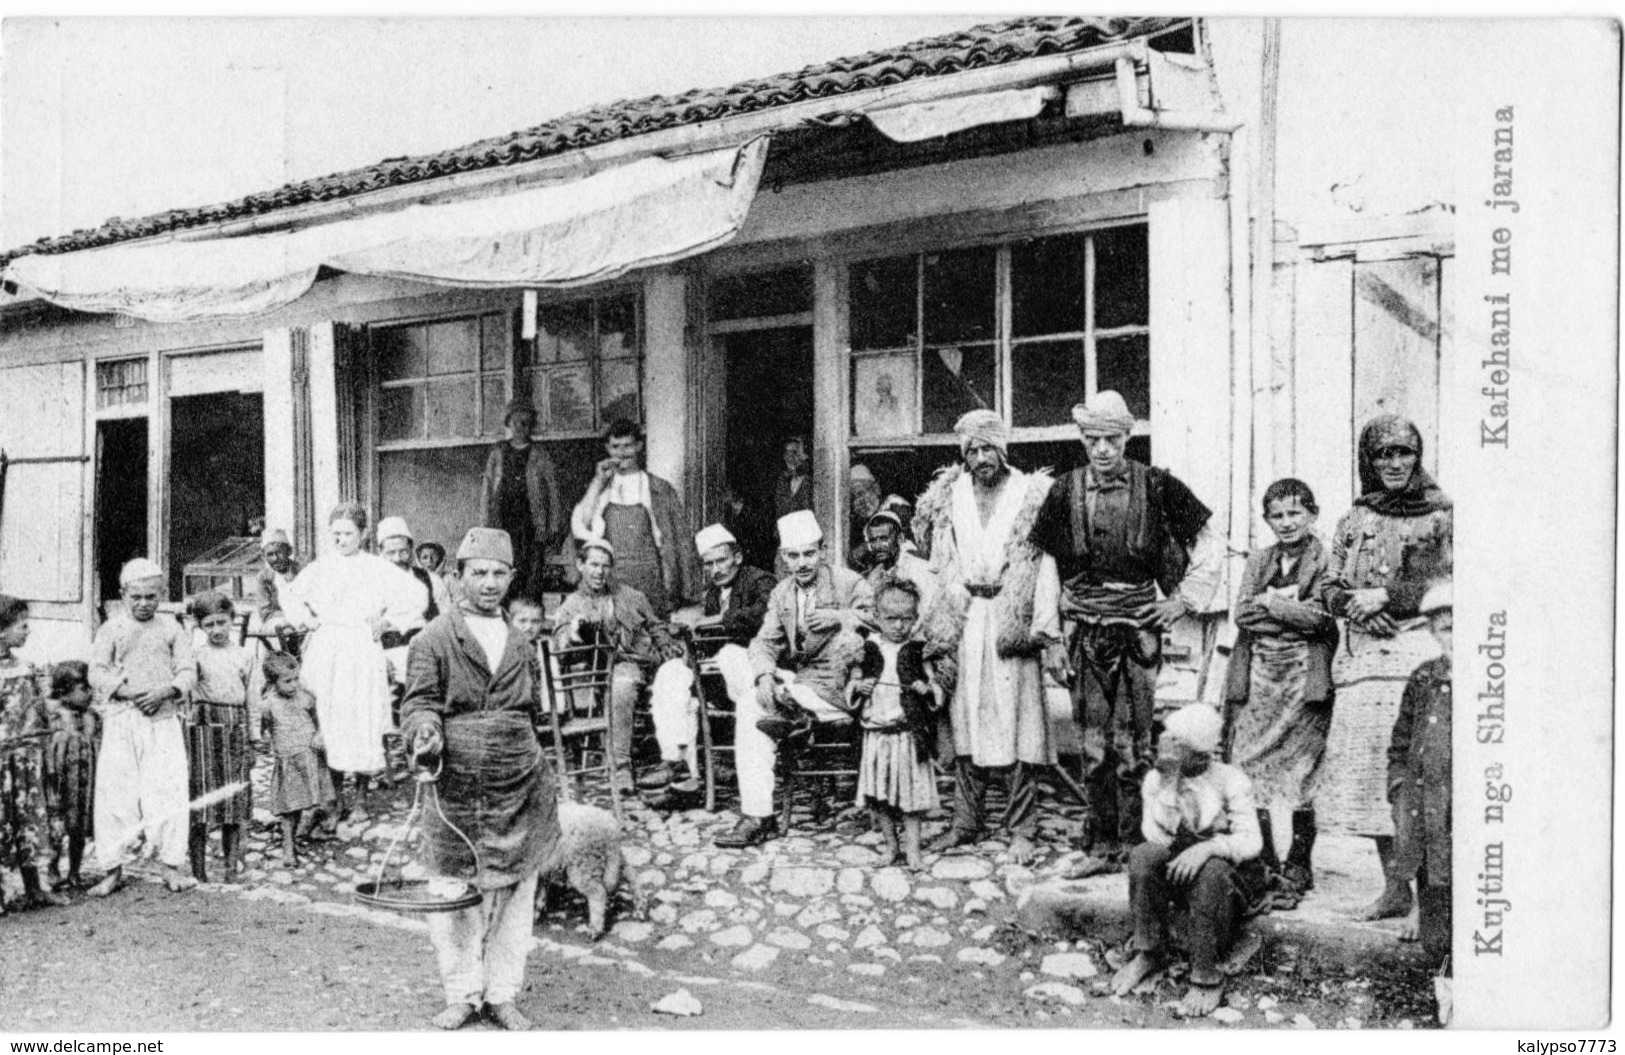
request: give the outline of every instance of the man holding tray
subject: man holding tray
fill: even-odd
[[[430,913],[427,919],[445,991],[446,1008],[432,1019],[437,1027],[453,1031],[470,1021],[484,1005],[498,1027],[523,1031],[532,1025],[513,1003],[523,981],[539,868],[559,836],[555,786],[535,733],[533,655],[523,635],[511,631],[501,606],[514,574],[512,544],[506,531],[473,527],[456,553],[463,587],[461,604],[433,620],[410,644],[401,729],[416,761],[438,775],[439,810],[430,801],[423,816],[423,859],[432,877],[430,890],[470,883],[481,892],[481,904],[455,911]]]

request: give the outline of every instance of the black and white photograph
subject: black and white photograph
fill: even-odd
[[[1618,21],[917,12],[856,16],[5,18],[0,45],[0,1034],[25,1039],[283,1034],[706,1031],[1030,1030],[1344,1031],[1508,1030],[1495,1040],[1604,1035],[1611,1019],[1620,48]]]

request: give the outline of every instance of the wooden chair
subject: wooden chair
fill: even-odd
[[[790,831],[797,787],[816,780],[820,787],[812,802],[813,820],[820,820],[827,815],[836,783],[849,779],[856,785],[861,759],[862,730],[856,716],[830,721],[817,721],[806,735],[788,738],[780,744],[777,759],[777,783],[781,794],[780,829],[783,834]]]
[[[619,821],[623,816],[613,756],[614,717],[611,696],[618,650],[612,642],[558,648],[545,636],[540,641],[547,716],[561,781],[574,779],[576,798],[582,797],[582,777],[599,771],[606,774],[612,811]],[[590,765],[588,757],[596,752],[602,761]],[[570,760],[573,751],[581,761],[572,767]]]
[[[719,691],[721,675],[715,660],[717,652],[727,644],[743,644],[716,626],[689,627],[679,624],[673,630],[685,641],[687,661],[693,674],[691,690],[697,703],[700,736],[699,755],[704,772],[705,810],[713,813],[716,808],[716,787],[717,757],[721,754],[733,755],[734,749],[731,736],[726,744],[720,741],[712,722],[719,719],[731,727],[734,720],[734,706],[725,691]]]

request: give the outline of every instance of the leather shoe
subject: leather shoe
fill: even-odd
[[[668,786],[653,796],[645,799],[645,805],[657,811],[670,812],[686,810],[695,808],[700,804],[702,797],[697,789],[685,789],[674,786]]]
[[[775,740],[782,741],[796,736],[803,735],[811,730],[814,721],[811,716],[804,713],[792,716],[770,716],[759,719],[756,724],[759,730]]]
[[[673,765],[663,762],[638,777],[637,784],[638,789],[650,790],[663,788],[673,782]]]
[[[743,848],[761,844],[777,834],[777,822],[775,817],[759,817],[744,816],[733,829],[714,838],[714,845],[721,848]]]

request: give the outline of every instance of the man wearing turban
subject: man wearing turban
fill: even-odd
[[[1208,529],[1210,510],[1174,475],[1127,458],[1125,451],[1135,420],[1120,393],[1105,390],[1073,409],[1087,461],[1057,481],[1038,515],[1033,542],[1056,559],[1062,585],[1061,613],[1070,620],[1070,681],[1075,711],[1083,736],[1084,777],[1091,809],[1084,841],[1091,855],[1068,872],[1072,878],[1121,868],[1128,849],[1140,841],[1140,782],[1152,764],[1156,680],[1161,664],[1161,632],[1184,615],[1207,608],[1218,587],[1224,549]]]
[[[1058,580],[1054,561],[1031,544],[1028,536],[1053,481],[1045,472],[1026,473],[1008,464],[1009,430],[996,413],[977,409],[956,422],[963,464],[942,471],[921,500],[916,523],[940,588],[922,623],[928,658],[951,659],[958,672],[949,713],[955,758],[956,792],[952,825],[928,847],[933,853],[980,840],[984,827],[983,807],[990,771],[1002,773],[1008,792],[1004,824],[1009,833],[1011,860],[1025,865],[1034,857],[1036,827],[1036,768],[1053,765],[1056,759],[1044,703],[1040,655],[1049,647],[1051,661],[1059,664]]]

